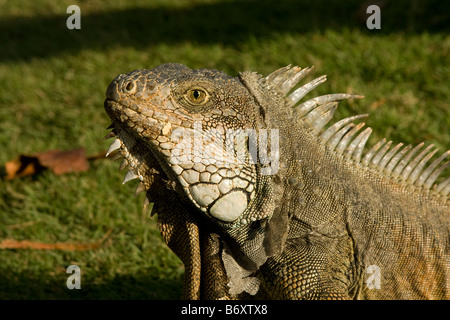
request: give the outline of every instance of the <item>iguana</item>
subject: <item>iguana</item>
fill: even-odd
[[[431,145],[404,146],[383,139],[366,151],[365,145],[373,129],[362,130],[364,123],[358,123],[366,114],[348,117],[327,126],[340,100],[363,97],[344,93],[324,95],[301,102],[304,96],[327,79],[324,75],[297,88],[298,83],[310,73],[313,68],[283,67],[265,77],[253,72],[241,72],[236,78],[215,70],[189,68],[180,64],[171,63],[118,75],[107,88],[104,106],[113,124],[105,138],[116,137],[108,151],[124,157],[121,168],[130,167],[123,183],[135,178],[141,179],[136,192],[146,191],[146,202],[153,202],[153,213],[158,213],[158,223],[163,239],[185,265],[183,297],[187,299],[228,299],[251,298],[278,299],[450,299],[450,178],[440,178],[450,161],[444,162],[450,150],[431,161],[437,150]]]

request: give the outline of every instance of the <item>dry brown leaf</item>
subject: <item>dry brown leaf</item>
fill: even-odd
[[[81,147],[76,149],[66,151],[56,150],[52,150],[26,155],[21,155],[18,159],[10,161],[5,164],[6,178],[10,180],[16,178],[34,174],[46,168],[51,170],[58,175],[70,172],[76,172],[85,171],[89,169],[88,159],[85,154],[85,149]]]
[[[6,179],[10,180],[16,178],[34,174],[40,170],[38,162],[30,158],[25,158],[19,157],[21,158],[10,161],[5,164],[5,170],[7,175]]]

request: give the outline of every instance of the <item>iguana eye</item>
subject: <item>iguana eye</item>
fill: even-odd
[[[196,105],[201,105],[206,103],[209,99],[209,95],[204,89],[200,88],[191,88],[193,89],[189,89],[185,95],[185,99],[190,103]]]

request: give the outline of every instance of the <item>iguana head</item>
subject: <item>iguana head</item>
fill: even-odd
[[[209,218],[223,225],[235,226],[264,218],[270,214],[269,210],[247,210],[253,203],[257,192],[262,192],[267,186],[259,177],[260,166],[249,148],[257,131],[262,125],[260,110],[252,95],[239,79],[231,77],[221,72],[203,69],[193,70],[179,64],[164,64],[150,70],[145,69],[122,74],[115,78],[109,86],[106,93],[105,109],[113,122],[113,134],[116,138],[110,148],[109,152],[119,149],[130,169],[125,179],[138,178],[143,182],[143,189],[151,188],[152,175],[158,172],[170,180],[180,196]]]

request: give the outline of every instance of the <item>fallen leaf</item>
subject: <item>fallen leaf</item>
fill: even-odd
[[[42,152],[35,155],[42,166],[46,167],[52,170],[57,175],[63,174],[69,172],[74,172],[85,171],[89,169],[89,164],[86,157],[84,147],[79,148],[67,151],[53,150]]]
[[[7,175],[6,179],[10,180],[12,179],[34,174],[41,169],[38,162],[34,159],[30,158],[25,158],[19,157],[21,158],[10,161],[5,164],[5,170]]]
[[[52,150],[26,155],[21,155],[18,159],[10,161],[5,164],[6,178],[10,180],[16,178],[34,174],[46,168],[51,170],[58,175],[70,172],[79,172],[88,170],[89,166],[88,159],[85,154],[85,149],[81,147],[76,149],[66,151],[56,150]]]

